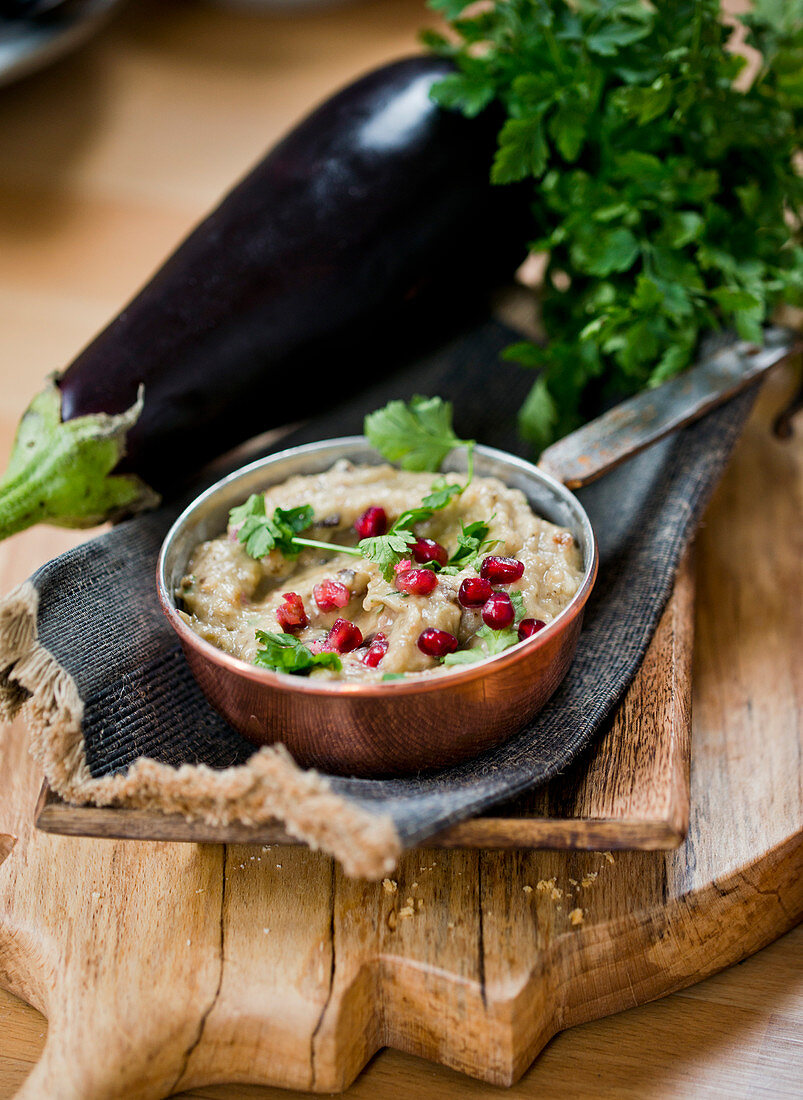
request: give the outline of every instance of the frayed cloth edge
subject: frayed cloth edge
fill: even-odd
[[[244,764],[217,771],[205,765],[184,764],[177,768],[142,756],[121,774],[93,778],[87,763],[82,728],[84,706],[73,678],[37,638],[38,591],[28,580],[0,602],[0,720],[9,721],[22,712],[31,733],[30,751],[42,768],[50,788],[67,802],[153,810],[221,826],[236,822],[249,826],[279,820],[293,837],[336,858],[350,877],[378,880],[396,867],[402,846],[392,819],[360,809],[332,791],[326,778],[313,770],[301,770],[282,744],[261,748]]]

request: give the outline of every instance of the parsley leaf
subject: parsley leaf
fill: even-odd
[[[444,509],[457,495],[458,497],[463,491],[465,487],[455,483],[447,484],[444,477],[433,484],[432,488],[429,494],[422,499],[423,506],[434,511]]]
[[[803,177],[796,163],[803,124],[803,0],[754,0],[748,12],[733,17],[747,32],[746,45],[756,51],[750,80],[717,0],[489,0],[479,9],[460,0],[428,0],[445,19],[449,33],[427,37],[428,48],[455,61],[455,71],[433,86],[431,96],[445,108],[472,117],[494,104],[500,115],[496,157],[489,168],[494,184],[528,189],[533,222],[522,225],[522,239],[547,260],[539,304],[548,341],[544,348],[523,341],[505,356],[539,372],[520,414],[520,432],[539,450],[581,423],[581,412],[666,380],[689,366],[704,332],[728,326],[749,342],[761,343],[765,321],[780,304],[803,305]],[[397,419],[397,433],[408,429]]]
[[[433,485],[432,491],[422,499],[422,506],[406,510],[398,517],[385,535],[372,537],[361,540],[358,544],[358,549],[365,557],[381,566],[384,579],[390,583],[393,579],[395,566],[408,555],[410,547],[416,542],[417,537],[413,530],[414,525],[428,521],[435,512],[444,508],[457,496],[463,492],[464,487],[457,484],[447,484],[444,478]]]
[[[498,544],[499,540],[491,540],[487,538],[489,531],[489,526],[494,517],[487,521],[475,521],[467,525],[463,523],[461,532],[458,536],[458,546],[442,570],[443,573],[454,575],[473,566],[481,556]]]
[[[500,630],[493,630],[484,624],[476,633],[475,638],[480,639],[480,644],[468,649],[448,654],[443,658],[443,664],[448,666],[474,663],[502,653],[519,641],[517,631],[511,628]]]
[[[291,634],[266,632],[258,629],[254,635],[262,648],[258,649],[254,661],[257,666],[275,671],[303,675],[308,674],[315,667],[329,668],[339,672],[342,668],[342,663],[336,653],[330,652],[314,653]]]
[[[518,625],[526,616],[526,610],[522,593],[517,591],[509,592],[509,597],[514,608],[515,614],[515,624]]]
[[[259,559],[275,548],[289,558],[296,557],[302,548],[295,542],[295,536],[310,526],[314,517],[313,509],[309,505],[290,509],[275,508],[272,518],[266,514],[264,495],[252,494],[244,504],[232,509],[229,516],[229,524],[238,529],[237,537],[251,557]]]
[[[395,525],[383,536],[370,537],[362,540],[358,543],[358,548],[364,557],[380,566],[384,580],[392,582],[394,575],[394,566],[404,559],[410,547],[416,540],[416,536],[411,530],[403,529],[396,529]]]
[[[469,455],[469,481],[471,477],[471,464],[474,440],[462,440],[456,436],[452,426],[452,405],[438,397],[424,397],[419,395],[412,398],[409,403],[399,400],[390,401],[385,407],[365,416],[364,431],[371,444],[390,462],[398,463],[403,469],[411,471],[437,471],[448,454],[455,448],[467,446]]]

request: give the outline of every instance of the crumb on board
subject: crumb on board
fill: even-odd
[[[411,886],[412,891],[413,890],[417,889],[419,885],[417,881],[414,881]]]
[[[387,922],[388,926],[391,931],[396,929],[397,923],[397,918],[395,909],[392,909],[388,915]]]
[[[548,892],[552,892],[556,885],[556,877],[551,877],[553,878],[539,880],[536,885],[536,890],[543,893]]]
[[[578,880],[575,879],[571,877],[569,877],[569,883],[573,886],[578,886],[579,884]]]
[[[420,898],[417,901],[417,909],[421,911],[424,907],[424,900]]]
[[[523,886],[523,892],[526,894],[530,894],[533,892],[533,888],[531,885],[527,884]]]
[[[576,927],[582,925],[584,918],[582,908],[574,908],[569,914],[569,919],[572,926]]]
[[[599,872],[593,871],[585,874],[580,884],[583,888],[587,888],[591,886],[598,876]]]
[[[382,881],[383,890],[388,894],[395,894],[397,891],[398,885],[396,881],[385,877]]]
[[[414,908],[410,905],[406,905],[400,909],[398,915],[399,919],[406,919],[414,916]]]
[[[414,904],[414,899],[412,896],[408,896],[405,901],[406,906],[408,906],[412,907]]]
[[[452,930],[456,927],[453,921],[449,921],[447,924],[447,929]]]
[[[613,864],[615,861],[613,854],[609,851],[606,851],[602,853],[604,857],[608,863]]]

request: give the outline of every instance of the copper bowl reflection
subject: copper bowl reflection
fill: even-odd
[[[584,608],[596,577],[597,549],[591,523],[575,495],[528,462],[490,448],[476,447],[475,468],[478,475],[493,476],[524,492],[536,513],[571,530],[583,554],[584,578],[570,604],[540,633],[495,658],[445,674],[397,682],[360,684],[316,681],[260,669],[215,648],[192,631],[178,615],[175,593],[196,545],[225,531],[229,509],[253,493],[294,475],[322,472],[342,457],[363,465],[384,462],[363,437],[348,437],[285,450],[254,463],[226,477],[197,498],[180,516],[163,542],[158,564],[158,591],[163,610],[177,634],[193,674],[210,704],[236,729],[255,744],[284,743],[298,763],[335,774],[370,776],[410,773],[455,764],[505,740],[522,728],[550,698],[568,671],[578,642]],[[443,463],[446,472],[464,472],[464,452],[457,451]]]

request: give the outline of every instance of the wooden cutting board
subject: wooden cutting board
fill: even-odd
[[[689,839],[670,852],[424,850],[408,854],[387,887],[345,880],[330,860],[300,848],[81,840],[36,833],[31,822],[41,780],[28,760],[20,726],[0,734],[0,832],[18,837],[0,870],[0,983],[44,1011],[50,1021],[46,1051],[19,1096],[41,1098],[159,1097],[206,1082],[248,1080],[327,1092],[345,1087],[382,1044],[410,1050],[496,1084],[514,1081],[556,1030],[656,997],[694,981],[753,952],[794,924],[803,912],[803,843],[800,783],[800,513],[803,458],[799,439],[785,445],[768,435],[769,402],[762,402],[703,526],[698,551],[698,611]]]

